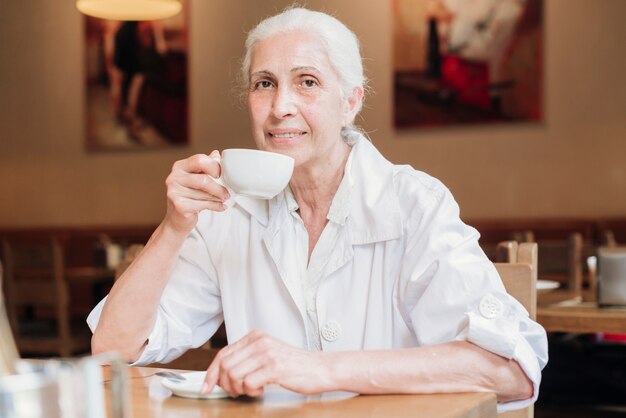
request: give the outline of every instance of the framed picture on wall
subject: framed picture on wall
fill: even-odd
[[[522,122],[540,122],[543,118],[543,0],[392,0],[394,24],[394,126],[399,129],[493,123]]]
[[[183,11],[174,17],[157,21],[112,21],[85,16],[87,119],[87,149],[93,151],[116,150],[140,150],[184,145],[188,144],[188,2],[183,2]]]

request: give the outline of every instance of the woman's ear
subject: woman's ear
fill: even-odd
[[[343,118],[343,122],[342,126],[347,126],[351,124],[354,120],[357,114],[360,109],[363,98],[364,92],[363,87],[354,87],[351,93],[344,101]]]

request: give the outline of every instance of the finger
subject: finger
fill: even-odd
[[[259,339],[249,334],[235,343],[227,347],[223,355],[222,360],[223,365],[228,369],[232,369],[246,360],[256,358],[261,350]]]
[[[175,201],[181,198],[186,198],[195,200],[199,200],[220,202],[224,202],[230,198],[230,195],[226,189],[210,180],[207,175],[190,175],[188,174],[179,178],[170,178],[166,181],[167,187],[167,194],[168,200]]]
[[[173,172],[201,173],[208,174],[214,177],[219,177],[221,173],[221,169],[219,164],[216,160],[219,156],[219,152],[215,151],[209,155],[201,154],[197,154],[183,160],[177,161],[174,165],[172,171]]]
[[[203,385],[201,389],[201,393],[204,394],[211,392],[214,388],[217,383],[220,369],[221,365],[222,353],[223,349],[218,352],[207,369],[207,371]]]
[[[220,198],[205,192],[189,189],[182,189],[177,192],[177,199],[187,199],[200,201],[215,202],[223,203],[224,201]]]
[[[254,397],[262,395],[264,391],[264,386],[268,384],[275,383],[274,374],[273,370],[269,367],[261,367],[248,374],[243,380],[243,393],[248,396]]]
[[[182,184],[189,188],[206,192],[223,200],[227,200],[230,199],[230,193],[228,193],[228,189],[217,182],[214,177],[206,174],[191,174],[182,179]]]
[[[217,196],[213,194],[203,190],[199,190],[186,187],[178,184],[169,188],[167,194],[170,200],[175,200],[179,198],[185,198],[195,200],[222,202],[226,201],[221,196]]]
[[[170,201],[171,206],[174,211],[180,214],[184,215],[193,214],[197,214],[204,210],[208,210],[221,212],[226,210],[226,206],[220,202],[206,201],[186,199],[182,198],[178,198]]]
[[[257,330],[253,330],[235,342],[230,344],[222,349],[220,352],[224,358],[232,353],[246,347],[252,342],[259,339],[267,335],[261,331]]]
[[[207,393],[211,391],[218,382],[220,373],[224,359],[234,352],[238,351],[247,345],[250,340],[252,340],[251,335],[253,331],[236,342],[229,345],[221,349],[217,354],[212,362],[208,367],[201,393]],[[219,385],[226,390],[222,384]]]
[[[221,364],[219,381],[224,383],[229,389],[230,394],[236,396],[246,394],[244,386],[244,381],[248,375],[258,369],[265,367],[264,358],[260,353],[255,353],[250,357],[245,357],[236,363],[231,364],[233,356],[228,357],[223,360]]]
[[[224,201],[229,199],[230,195],[227,189],[223,186],[219,184],[212,178],[208,175],[204,174],[187,174],[185,175],[181,175],[180,178],[176,178],[175,182],[181,186],[187,188],[202,191],[208,193],[221,199]]]
[[[215,360],[215,367],[219,368],[218,372],[218,384],[226,391],[232,395],[236,396],[243,393],[241,379],[248,373],[259,367],[261,363],[258,362],[259,356],[255,351],[258,350],[258,341],[267,338],[264,333],[257,331],[253,331],[248,334],[236,342],[227,346],[221,350]],[[242,363],[249,359],[255,359],[258,363],[250,362]]]

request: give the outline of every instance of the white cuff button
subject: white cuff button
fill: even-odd
[[[502,302],[494,296],[489,294],[482,298],[479,304],[479,311],[482,316],[488,319],[493,319],[498,317],[502,315],[504,308],[504,306]]]
[[[338,339],[342,331],[341,326],[337,321],[331,320],[324,325],[321,330],[321,335],[327,342],[332,342]]]

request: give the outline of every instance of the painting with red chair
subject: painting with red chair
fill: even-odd
[[[431,127],[463,124],[515,122],[537,122],[542,120],[543,14],[543,0],[393,0],[394,36],[394,120],[396,128]]]

